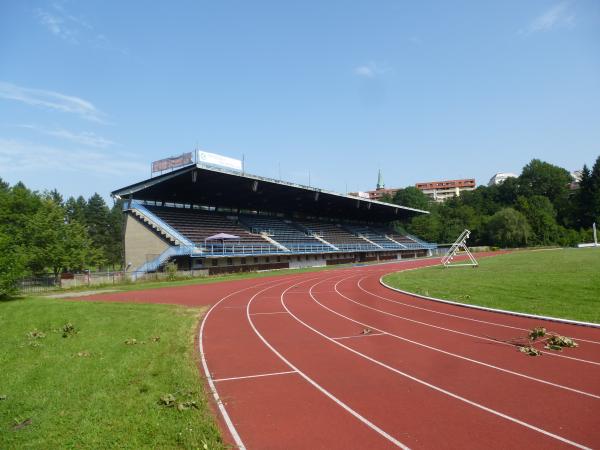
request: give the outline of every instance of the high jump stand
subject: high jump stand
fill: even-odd
[[[479,265],[477,261],[469,249],[466,243],[470,235],[470,231],[466,228],[460,235],[457,239],[452,245],[441,261],[445,268],[446,267],[467,266],[478,267]],[[468,262],[452,263],[453,258],[462,250],[470,260]]]

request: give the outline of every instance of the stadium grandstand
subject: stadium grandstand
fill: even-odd
[[[159,271],[168,261],[174,261],[180,270],[205,270],[207,274],[283,268],[295,268],[358,262],[392,260],[428,255],[437,246],[398,231],[396,224],[417,214],[428,214],[420,210],[244,173],[240,165],[223,166],[223,156],[211,163],[210,154],[196,152],[195,158],[178,158],[175,166],[153,163],[160,171],[158,175],[112,192],[113,197],[122,201],[124,215],[124,259],[128,271],[138,273]]]

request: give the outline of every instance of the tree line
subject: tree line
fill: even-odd
[[[431,211],[428,215],[417,215],[408,222],[401,224],[407,231],[428,241],[439,243],[452,243],[465,228],[471,230],[470,245],[483,245],[503,247],[546,246],[550,245],[571,246],[592,240],[592,223],[600,224],[600,155],[591,170],[584,164],[580,183],[575,184],[571,174],[565,169],[535,158],[525,166],[517,178],[509,178],[500,184],[489,186],[480,186],[472,191],[465,191],[458,196],[441,203],[434,202],[414,186],[401,189],[385,200],[401,205]]]
[[[21,182],[12,186],[0,179],[0,297],[11,293],[15,287],[15,280],[27,276],[36,276],[50,272],[56,277],[66,271],[82,271],[90,269],[116,269],[121,267],[122,253],[121,235],[122,231],[122,220],[121,205],[116,203],[110,208],[101,196],[96,193],[86,200],[82,195],[77,198],[70,197],[65,201],[60,193],[56,190],[40,192],[30,190]]]

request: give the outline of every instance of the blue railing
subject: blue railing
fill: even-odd
[[[150,211],[143,205],[135,200],[131,200],[128,206],[126,201],[123,206],[123,207],[127,209],[136,209],[144,215],[149,219],[153,221],[154,223],[180,242],[185,246],[194,246],[194,243],[170,225],[155,214]]]
[[[142,273],[153,272],[157,270],[172,257],[175,256],[189,255],[193,254],[195,250],[193,245],[191,246],[172,246],[168,248],[156,258],[144,264],[135,270],[135,273],[141,272]]]

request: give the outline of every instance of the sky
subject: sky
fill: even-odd
[[[0,0],[0,178],[13,184],[20,180],[35,190],[57,189],[66,196],[99,193],[108,200],[111,190],[148,178],[151,161],[197,149],[245,160],[247,172],[302,183],[311,185],[340,192],[374,189],[380,167],[387,187],[404,187],[418,182],[472,177],[484,185],[495,172],[518,172],[533,157],[573,170],[592,164],[600,152],[600,4],[597,0],[442,1],[234,1],[18,1]]]

